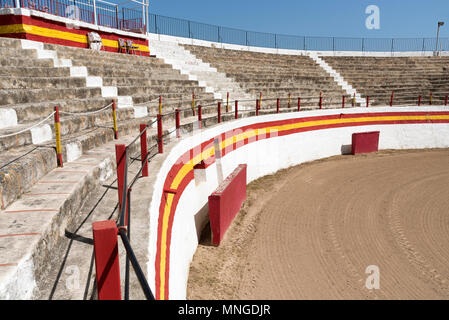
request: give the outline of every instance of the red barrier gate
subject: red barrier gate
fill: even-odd
[[[93,229],[94,250],[96,270],[98,300],[121,300],[121,290],[119,265],[118,244],[117,237],[118,229],[115,221],[111,220],[92,223]]]
[[[380,131],[374,131],[373,132],[355,133],[352,136],[352,154],[369,153],[378,151],[378,147]]]
[[[242,164],[237,167],[209,197],[209,215],[212,234],[212,244],[218,246],[228,228],[231,224],[236,214],[237,214],[246,198],[247,166],[246,164]]]

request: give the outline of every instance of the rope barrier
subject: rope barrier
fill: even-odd
[[[112,103],[111,103],[106,106],[98,110],[93,111],[89,112],[85,112],[75,113],[64,111],[60,111],[60,114],[77,115],[90,115],[94,114],[99,113],[105,110],[114,104]]]

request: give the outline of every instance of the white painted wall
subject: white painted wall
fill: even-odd
[[[223,177],[228,176],[238,164],[247,163],[248,167],[247,177],[248,183],[256,179],[284,168],[319,159],[341,154],[342,145],[351,145],[352,133],[380,130],[379,149],[399,149],[444,148],[449,147],[449,124],[403,124],[401,125],[374,125],[320,130],[267,139],[252,143],[233,151],[221,159]],[[448,111],[447,107],[408,107],[394,108],[388,107],[340,109],[336,110],[323,110],[284,114],[275,114],[242,119],[204,130],[182,140],[172,149],[163,164],[156,179],[152,199],[149,210],[150,219],[149,261],[147,266],[148,278],[151,288],[155,290],[155,264],[157,233],[160,199],[162,195],[163,184],[170,169],[177,159],[188,150],[224,132],[247,125],[262,122],[321,115],[383,112],[432,111]],[[206,169],[206,182],[196,184],[194,180],[189,184],[183,193],[178,204],[173,226],[170,253],[170,299],[185,299],[187,282],[190,262],[197,247],[197,231],[195,227],[195,216],[202,207],[207,204],[208,196],[218,187],[217,161]]]
[[[303,50],[280,49],[238,45],[201,40],[165,35],[161,35],[152,33],[148,33],[147,36],[150,42],[150,53],[151,51],[151,40],[157,40],[170,42],[174,42],[182,44],[192,45],[221,48],[225,49],[246,51],[266,53],[290,55],[306,55],[310,53],[313,53],[319,56],[364,56],[387,57],[423,56],[433,56],[433,51],[421,51],[411,52],[407,51],[403,52],[393,52],[389,51],[385,52],[369,51],[365,52],[357,51],[325,51]],[[449,52],[444,51],[440,54],[443,56],[449,56]]]

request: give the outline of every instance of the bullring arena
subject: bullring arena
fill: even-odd
[[[170,18],[149,14],[143,2],[139,11],[117,6],[109,16],[105,2],[99,2],[92,13],[87,6],[76,20],[61,13],[54,1],[5,1],[0,2],[0,49],[0,299],[172,299],[447,299],[449,295],[449,271],[448,267],[449,151],[449,47],[435,52],[433,40],[411,41],[404,39],[356,39],[349,47],[342,38],[297,37],[293,46],[286,36],[269,34],[257,39],[259,33],[213,26],[210,33],[191,34],[202,25],[191,21],[171,22]]]

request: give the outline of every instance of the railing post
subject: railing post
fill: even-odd
[[[227,92],[227,98],[226,111],[228,114],[229,110],[229,92]]]
[[[163,115],[159,114],[157,116],[157,124],[158,142],[158,151],[161,155],[163,152],[163,133],[162,120],[162,116]]]
[[[258,99],[256,99],[256,116],[260,115],[259,114],[259,106],[260,100]]]
[[[221,123],[221,102],[218,102],[217,111],[217,123]]]
[[[292,107],[291,106],[291,95],[289,92],[288,97],[288,108]]]
[[[127,204],[123,204],[123,200],[124,196],[123,191],[124,187],[126,170],[127,170],[126,165],[127,149],[125,145],[123,144],[116,144],[115,147],[116,154],[117,178],[117,186],[119,202],[119,209],[121,210],[122,206]],[[128,213],[126,209],[126,217]],[[127,219],[124,220],[127,221]]]
[[[202,107],[200,104],[198,107],[198,118],[199,128],[202,128]]]
[[[236,100],[235,103],[235,119],[238,119],[238,100]]]
[[[368,109],[369,105],[370,98],[368,95],[366,98],[366,106]]]
[[[159,96],[159,114],[162,114],[162,96]]]
[[[421,102],[422,98],[420,94],[418,101],[418,106],[421,106]]]
[[[298,97],[298,110],[297,110],[299,113],[301,106],[301,99],[302,98]]]
[[[96,0],[93,0],[93,4],[94,16],[94,24],[96,25],[98,24],[97,17],[96,2]]]
[[[114,139],[117,140],[118,138],[118,130],[117,121],[116,104],[116,100],[114,99],[112,103],[112,111],[113,121]]]
[[[140,131],[141,135],[140,139],[141,145],[141,152],[142,172],[142,176],[144,177],[148,177],[148,161],[146,160],[147,152],[147,125],[145,124],[140,124]]]
[[[195,95],[196,94],[192,93],[192,108],[193,116],[195,116]]]
[[[20,8],[21,6],[20,2],[22,1],[18,0],[15,0],[15,6],[16,8]]]
[[[355,92],[354,92],[352,100],[352,107],[355,107],[356,98],[355,100],[356,97],[355,94]]]
[[[55,111],[54,116],[54,125],[55,135],[56,145],[57,163],[58,167],[63,167],[62,155],[61,136],[60,124],[59,113],[59,106],[55,106],[54,111]]]
[[[118,241],[117,237],[118,229],[114,220],[95,222],[92,225],[93,233],[94,251],[96,271],[96,277],[98,300],[121,300],[121,289],[119,263],[118,246]]]
[[[320,90],[319,105],[319,109],[322,109],[322,104],[323,98],[322,93]]]
[[[259,110],[262,106],[262,92],[260,92],[259,101]]]
[[[394,95],[394,91],[392,91],[390,102],[390,107],[394,106],[393,105]]]
[[[342,98],[342,108],[345,108],[345,95],[343,95]]]
[[[446,95],[445,98],[445,106],[449,105],[448,104],[448,95]]]
[[[280,98],[277,98],[277,102],[276,113],[279,113],[280,111]]]
[[[180,132],[180,111],[179,109],[175,109],[175,120],[176,132],[177,138],[180,138],[181,137]]]

